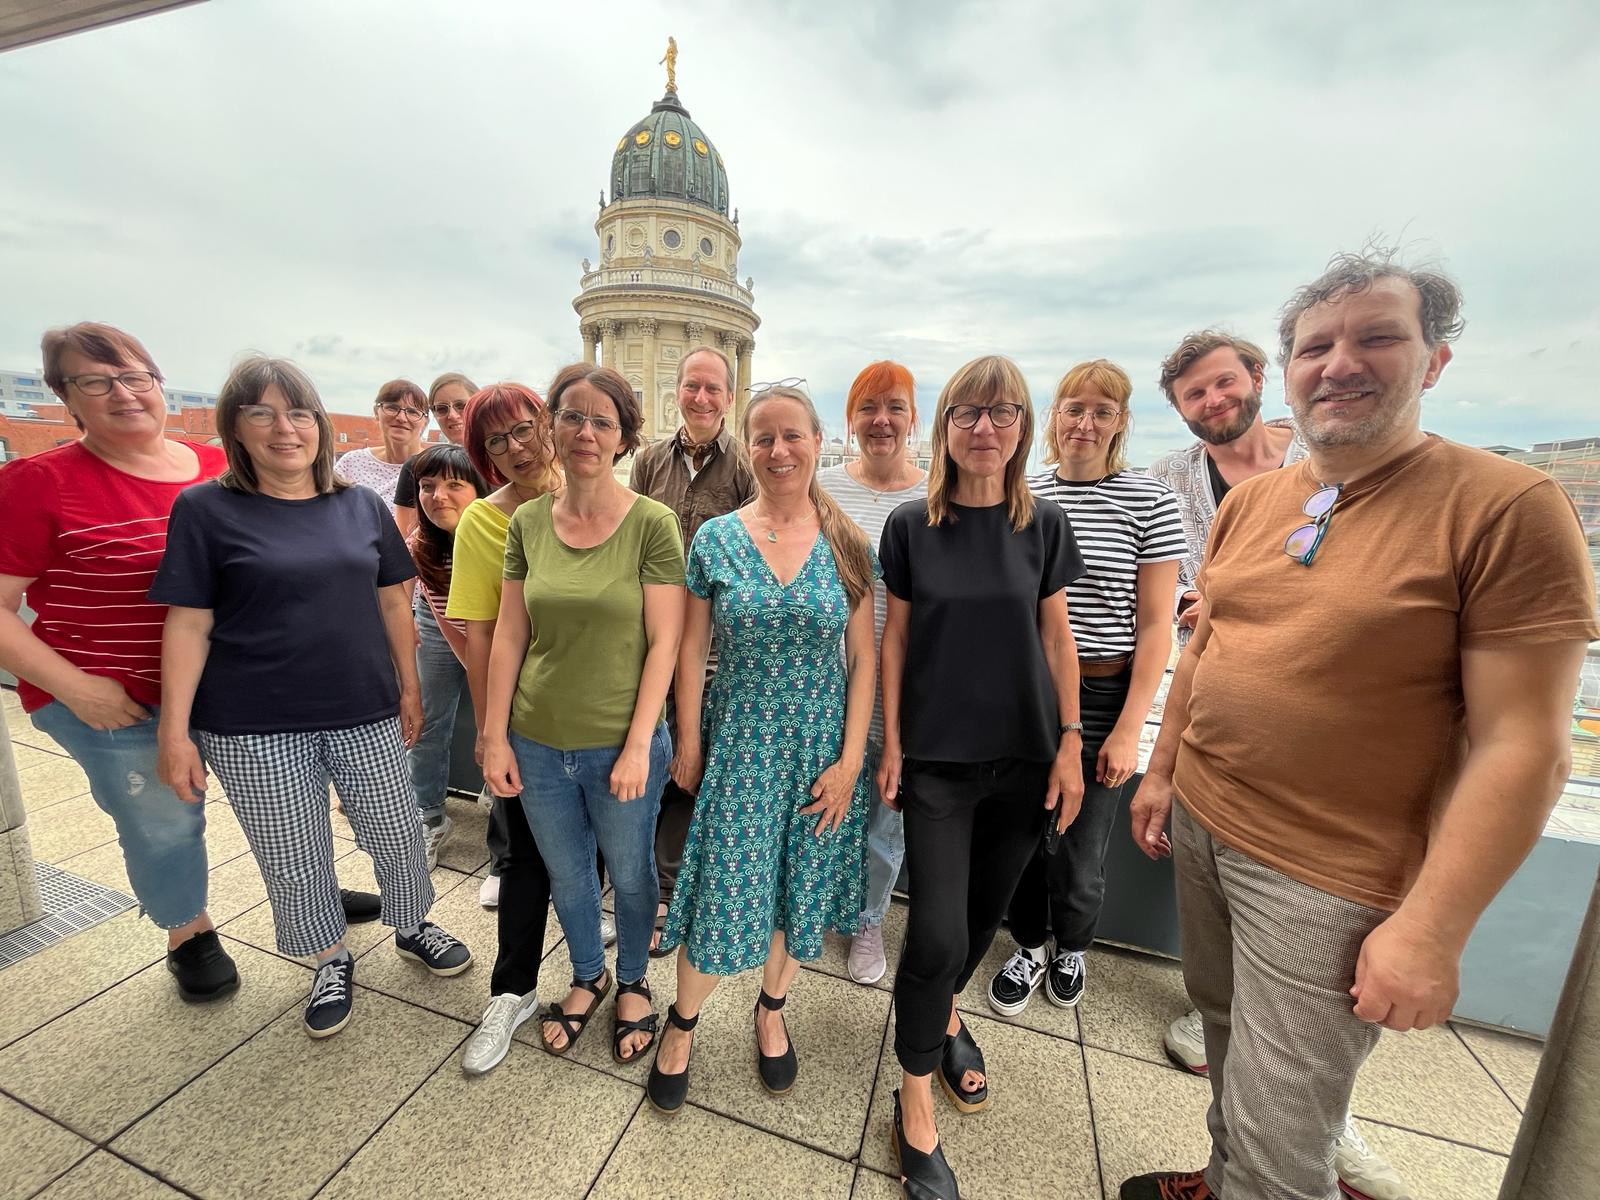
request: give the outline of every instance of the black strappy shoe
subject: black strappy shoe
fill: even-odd
[[[676,947],[663,947],[665,925],[668,914],[664,912],[658,912],[655,919],[653,929],[652,945],[647,953],[652,960],[666,957],[674,953]]]
[[[983,1055],[965,1024],[962,1020],[955,1035],[947,1035],[938,1073],[939,1080],[951,1103],[964,1114],[975,1113],[984,1108],[990,1098]],[[965,1076],[970,1071],[985,1074],[985,1081],[978,1089],[969,1091],[960,1087]]]
[[[784,1022],[785,1036],[789,1043],[784,1052],[773,1057],[761,1053],[758,1030],[757,1035],[757,1068],[762,1084],[773,1095],[783,1095],[792,1089],[797,1075],[798,1065],[792,1039]],[[776,1012],[784,1007],[787,997],[773,998],[762,989],[759,993],[755,1012],[758,1017],[761,1007]]]
[[[595,997],[584,1011],[578,1014],[567,1014],[559,1002],[551,1003],[540,1016],[540,1022],[558,1024],[566,1035],[565,1045],[555,1047],[541,1031],[541,1043],[548,1052],[557,1055],[563,1055],[570,1051],[611,988],[613,980],[610,972],[602,970],[602,976],[590,981],[573,979],[570,986],[587,990]]]
[[[684,1104],[688,1090],[689,1068],[687,1062],[683,1072],[671,1074],[663,1073],[653,1061],[646,1085],[647,1100],[659,1112],[669,1115],[678,1111]],[[692,1034],[700,1018],[699,1014],[691,1018],[684,1018],[677,1011],[674,1005],[669,1005],[667,1012],[668,1023],[682,1031]],[[657,1050],[657,1060],[659,1058],[660,1046],[658,1041]],[[691,1058],[693,1044],[691,1039]]]
[[[893,1142],[896,1167],[903,1177],[904,1195],[911,1200],[961,1200],[955,1177],[942,1152],[942,1144],[937,1144],[931,1153],[925,1153],[911,1146],[906,1139],[903,1126],[899,1089],[894,1089]]]
[[[655,1043],[658,1026],[659,1015],[652,1011],[642,1018],[630,1021],[620,1018],[620,1004],[613,1028],[613,1039],[612,1053],[614,1061],[621,1065],[633,1063]],[[641,995],[653,1004],[653,996],[645,978],[633,983],[618,983],[616,991],[617,1002],[624,995]],[[621,1052],[621,1045],[624,1039],[636,1033],[647,1033],[651,1038],[631,1055],[624,1057]]]

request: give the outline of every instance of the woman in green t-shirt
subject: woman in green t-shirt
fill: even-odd
[[[483,730],[485,775],[499,794],[518,793],[551,878],[551,892],[569,947],[574,975],[570,994],[544,1012],[543,1043],[554,1054],[568,1051],[612,986],[602,944],[600,893],[593,866],[598,843],[614,886],[617,932],[617,1006],[612,1053],[619,1063],[633,1061],[654,1042],[657,1020],[645,975],[658,894],[653,846],[656,813],[672,753],[663,715],[683,623],[685,562],[677,518],[667,506],[632,492],[614,477],[613,466],[639,445],[642,417],[630,383],[610,369],[578,363],[559,372],[548,393],[554,443],[565,481],[560,489],[517,508],[508,532],[500,611],[490,655],[488,709]]]

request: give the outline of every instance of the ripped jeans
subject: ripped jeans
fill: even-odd
[[[30,715],[34,726],[54,739],[86,772],[95,803],[114,820],[130,883],[143,911],[162,929],[176,929],[188,923],[205,911],[207,892],[207,856],[205,842],[205,804],[185,802],[158,779],[156,734],[159,716],[153,708],[151,718],[117,730],[96,730],[82,722],[61,701],[53,701]]]

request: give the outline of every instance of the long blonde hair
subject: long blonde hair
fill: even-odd
[[[937,526],[955,517],[950,508],[950,493],[956,488],[958,468],[948,452],[948,412],[952,406],[994,400],[1017,404],[1022,410],[1018,419],[1021,429],[1016,451],[1003,469],[1008,515],[1014,533],[1027,528],[1034,519],[1035,499],[1026,482],[1026,468],[1034,434],[1034,416],[1026,381],[1016,364],[1004,356],[990,355],[967,362],[952,375],[939,395],[930,432],[931,448],[927,506],[929,526]]]
[[[874,580],[872,553],[866,538],[860,528],[821,487],[814,469],[807,496],[817,510],[821,531],[832,551],[837,572],[849,599],[852,609],[870,594]],[[744,411],[741,434],[747,448],[749,444],[751,418],[756,410],[767,402],[776,399],[788,399],[800,404],[806,412],[813,433],[820,437],[824,429],[810,397],[797,388],[779,386],[763,390],[752,397]]]

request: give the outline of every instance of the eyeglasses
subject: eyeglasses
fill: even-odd
[[[1342,484],[1321,487],[1310,495],[1304,503],[1302,511],[1313,520],[1298,527],[1289,534],[1284,543],[1284,552],[1306,567],[1310,567],[1325,536],[1335,506],[1342,492]]]
[[[617,431],[620,427],[617,421],[609,417],[589,415],[572,409],[560,409],[554,413],[554,420],[559,424],[573,431],[581,429],[585,423],[590,424],[597,434],[607,434]]]
[[[527,445],[536,440],[538,427],[535,421],[523,421],[513,426],[507,433],[490,435],[484,440],[485,449],[492,455],[497,456],[507,451],[509,440],[514,440],[520,445]]]
[[[435,418],[442,420],[451,413],[463,414],[468,403],[464,401],[435,404],[430,408]]]
[[[789,377],[778,381],[763,382],[752,384],[750,389],[752,397],[780,388],[794,388],[805,391],[808,381],[802,377]]]
[[[152,389],[157,381],[157,375],[147,371],[128,371],[114,376],[88,374],[66,377],[65,382],[76,386],[86,396],[97,397],[109,394],[114,383],[120,383],[129,393],[145,393]]]
[[[390,416],[401,416],[408,420],[427,420],[427,411],[393,402],[383,402],[377,406],[381,411]]]
[[[1090,417],[1094,427],[1102,429],[1108,428],[1115,424],[1121,414],[1119,410],[1111,408],[1102,408],[1088,409],[1080,405],[1070,405],[1057,410],[1058,416],[1066,420],[1069,424],[1076,425],[1080,424],[1086,415]]]
[[[269,427],[275,424],[280,413],[288,418],[290,424],[296,428],[303,429],[314,427],[317,423],[317,415],[314,410],[303,408],[292,408],[281,410],[265,405],[242,405],[238,410],[239,418],[257,427]]]
[[[948,420],[960,429],[967,430],[975,428],[980,418],[987,414],[992,425],[996,428],[1006,428],[1016,423],[1023,411],[1022,405],[1008,403],[1002,403],[989,406],[981,406],[964,404],[952,405],[947,412]]]

